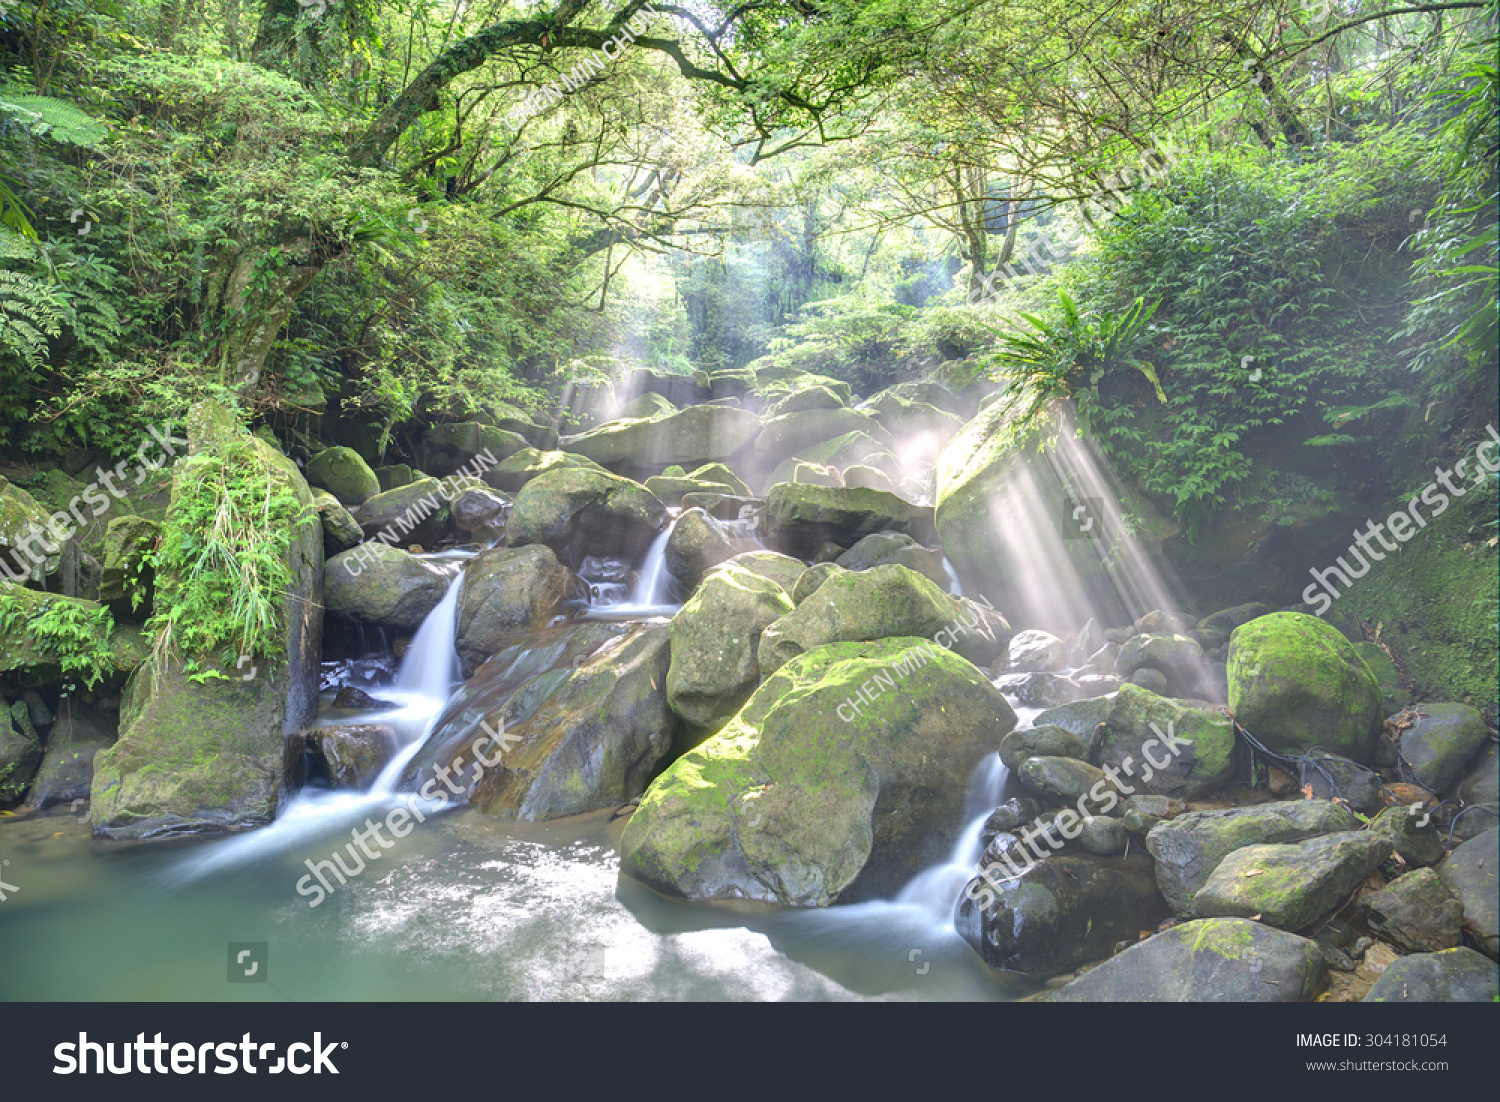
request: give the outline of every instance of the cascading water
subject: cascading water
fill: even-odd
[[[642,565],[637,585],[630,595],[629,604],[634,606],[651,607],[667,603],[670,580],[665,561],[666,547],[676,523],[675,519],[653,542]]]
[[[943,568],[945,572],[950,580],[950,586],[949,590],[950,594],[957,596],[966,596],[957,573],[949,560],[944,555],[943,562]]]

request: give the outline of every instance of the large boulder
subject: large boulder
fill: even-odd
[[[724,729],[677,760],[651,785],[620,842],[622,871],[670,897],[688,900],[755,900],[795,906],[825,906],[834,902],[891,896],[916,872],[945,858],[961,826],[967,779],[975,764],[1014,727],[1014,715],[994,687],[967,661],[940,651],[921,669],[892,673],[918,638],[826,645],[794,659],[768,678]],[[870,698],[860,715],[848,711],[858,693]],[[880,691],[886,681],[900,689]]]
[[[291,541],[285,555],[291,581],[279,604],[280,654],[246,656],[253,664],[248,672],[198,679],[177,658],[155,655],[132,674],[121,701],[118,742],[94,755],[91,806],[96,833],[118,838],[140,839],[265,825],[273,820],[286,787],[284,746],[287,737],[310,724],[317,714],[324,595],[322,534],[308,486],[293,463],[259,438],[247,437],[224,408],[203,402],[188,415],[189,456],[175,463],[167,536],[185,519],[213,513],[193,506],[215,481],[204,481],[204,465],[232,464],[238,477],[262,479],[264,498],[292,502],[301,515],[291,523]],[[164,570],[157,578],[156,611],[172,616],[183,580]],[[185,658],[217,665],[216,656],[189,655]],[[179,531],[183,539],[202,539],[201,532]]]
[[[1099,759],[1102,766],[1118,768],[1128,780],[1121,788],[1139,785],[1145,793],[1193,801],[1221,787],[1232,776],[1235,739],[1232,720],[1222,713],[1157,695],[1133,684],[1122,684],[1110,708]]]
[[[325,607],[357,622],[415,630],[442,599],[451,581],[450,576],[431,563],[399,549],[375,541],[336,556],[327,562],[324,573]]]
[[[1241,725],[1272,751],[1301,754],[1318,747],[1362,763],[1368,761],[1380,728],[1381,696],[1378,681],[1344,637],[1334,627],[1315,617],[1293,612],[1278,612],[1243,624],[1234,630],[1229,643],[1228,662],[1229,708]]]
[[[614,388],[617,401],[628,402],[644,395],[655,395],[666,399],[674,409],[709,402],[712,398],[724,396],[714,394],[711,378],[704,372],[685,374],[638,368]]]
[[[991,968],[1046,977],[1110,955],[1116,943],[1156,926],[1167,913],[1152,877],[1151,862],[1142,855],[1120,858],[1062,854],[1029,864],[1017,875],[991,881],[976,876],[959,899],[955,919],[957,932]]]
[[[816,385],[792,393],[774,403],[765,413],[769,419],[792,413],[814,410],[828,410],[845,408],[847,401],[847,395],[842,395],[825,385]]]
[[[1179,634],[1138,634],[1123,645],[1115,659],[1115,672],[1122,678],[1127,678],[1143,667],[1156,669],[1166,676],[1169,694],[1180,697],[1198,697],[1202,695],[1201,684],[1207,671],[1207,665],[1202,648],[1195,640]]]
[[[684,593],[691,594],[698,586],[709,569],[733,557],[745,548],[740,540],[722,523],[703,510],[695,508],[684,511],[677,519],[665,549],[666,569],[681,586]]]
[[[511,547],[544,543],[575,569],[585,554],[616,555],[639,561],[667,523],[667,511],[662,502],[639,484],[604,471],[573,468],[553,470],[527,482],[515,499],[507,528],[507,541]]]
[[[650,418],[610,422],[575,436],[562,437],[560,449],[587,457],[608,468],[636,472],[654,472],[676,463],[686,467],[726,460],[740,452],[760,434],[760,422],[752,412],[721,406],[695,406]]]
[[[1299,1002],[1313,999],[1325,968],[1318,943],[1272,927],[1239,918],[1209,918],[1181,924],[1129,948],[1040,999],[1046,1002],[1155,1003],[1208,1002]]]
[[[415,544],[430,547],[444,531],[447,516],[446,503],[442,486],[437,479],[423,478],[412,483],[376,494],[352,511],[359,522],[365,538],[401,547]]]
[[[678,411],[678,407],[661,395],[653,391],[648,391],[640,394],[620,407],[616,416],[616,420],[625,420],[649,418]]]
[[[1164,898],[1177,915],[1192,914],[1194,897],[1222,861],[1230,854],[1246,846],[1295,842],[1329,833],[1356,831],[1360,825],[1350,811],[1330,801],[1303,800],[1241,808],[1192,812],[1163,822],[1152,828],[1146,838],[1146,847],[1156,862],[1156,878]]]
[[[1436,871],[1443,882],[1458,898],[1463,907],[1463,930],[1472,943],[1493,960],[1500,951],[1500,898],[1497,894],[1497,871],[1500,867],[1500,828],[1493,828],[1462,844],[1447,858],[1438,865]]]
[[[779,553],[766,550],[742,551],[714,569],[723,569],[729,566],[737,566],[775,583],[790,594],[796,587],[799,579],[808,568],[802,561]]]
[[[0,579],[0,673],[12,673],[24,685],[41,685],[79,677],[90,684],[99,676],[109,679],[130,674],[144,661],[151,643],[134,625],[118,622],[112,625],[108,610],[96,602],[22,587]],[[44,632],[39,621],[48,620],[51,632]]]
[[[132,611],[142,608],[150,609],[155,571],[148,565],[150,554],[155,548],[161,532],[161,524],[146,517],[124,515],[111,519],[104,535],[99,597],[100,602],[118,602]]]
[[[780,460],[769,475],[760,484],[767,487],[783,482],[793,482],[796,468],[802,463],[825,468],[831,467],[841,472],[856,466],[867,466],[886,474],[893,482],[899,482],[903,475],[901,464],[888,444],[876,439],[862,430],[843,434],[830,440],[804,447],[795,455]]]
[[[19,801],[29,789],[43,759],[41,744],[30,721],[25,704],[19,701],[11,706],[0,700],[0,804],[11,804]]]
[[[912,536],[919,540],[931,537],[931,510],[911,504],[893,494],[871,489],[830,487],[793,483],[778,483],[767,494],[766,522],[769,542],[775,547],[800,558],[811,558],[826,541],[850,548],[863,537],[874,532],[891,532]]]
[[[491,490],[476,487],[464,490],[452,499],[451,513],[454,524],[474,541],[490,545],[503,538],[510,502]]]
[[[26,798],[27,809],[39,810],[64,803],[72,807],[76,801],[89,799],[93,770],[93,760],[97,753],[113,744],[118,734],[116,719],[76,700],[69,700],[62,705],[56,721],[48,733],[46,751]],[[3,706],[0,706],[0,728],[4,725]],[[0,779],[0,793],[4,788],[4,781]]]
[[[547,546],[533,544],[516,548],[487,550],[472,558],[465,567],[459,599],[455,646],[466,667],[471,670],[508,645],[516,634],[546,626],[568,600],[583,599],[583,585]]]
[[[1361,1001],[1373,1003],[1427,1002],[1457,1002],[1493,1003],[1500,999],[1500,973],[1494,962],[1469,948],[1457,947],[1431,953],[1421,953],[1401,958],[1388,966]]]
[[[1193,911],[1201,917],[1253,917],[1271,926],[1296,931],[1324,922],[1340,908],[1353,890],[1393,852],[1389,843],[1362,831],[1333,833],[1293,844],[1250,845],[1227,854],[1193,897]]]
[[[695,727],[710,727],[734,715],[758,685],[761,674],[756,652],[762,630],[794,608],[782,586],[731,563],[713,571],[670,623],[671,661],[666,681],[667,699],[674,712]]]
[[[62,547],[49,533],[50,515],[28,491],[0,476],[0,561],[6,578],[21,582],[53,574],[60,568]]]
[[[359,523],[348,510],[328,491],[315,490],[313,494],[315,507],[318,512],[323,532],[325,558],[329,558],[355,547],[365,538]],[[105,580],[109,577],[109,564],[105,565]],[[105,590],[101,587],[101,596]]]
[[[669,639],[666,625],[583,624],[565,625],[526,634],[490,659],[450,700],[405,774],[409,786],[418,790],[435,781],[447,785],[485,813],[499,818],[541,821],[617,807],[639,796],[670,750],[674,720],[662,688],[668,671]]]
[[[1482,714],[1467,705],[1451,703],[1432,703],[1417,706],[1415,723],[1401,734],[1399,745],[1401,755],[1418,780],[1435,792],[1444,792],[1459,778],[1490,735]]]
[[[865,536],[836,560],[838,565],[852,571],[864,570],[876,566],[894,563],[921,573],[946,591],[951,581],[944,570],[941,552],[925,548],[909,535],[892,531],[881,531]]]
[[[871,415],[844,408],[798,410],[770,417],[755,444],[754,456],[763,469],[779,462],[786,457],[798,454],[811,446],[831,441],[850,433],[861,433],[889,448],[893,442],[891,437]]]
[[[295,781],[299,764],[304,776],[311,771],[311,762],[316,761],[334,790],[363,790],[370,786],[395,754],[398,745],[395,728],[377,724],[355,725],[316,727],[299,732],[288,741],[288,755]]]
[[[480,458],[490,465],[531,447],[533,443],[519,433],[474,421],[434,424],[425,431],[423,438],[422,468],[430,473],[442,476],[450,474]]]
[[[1367,924],[1372,932],[1388,940],[1407,952],[1429,953],[1456,947],[1460,941],[1463,912],[1462,905],[1433,869],[1421,868],[1403,875],[1383,889],[1365,896],[1360,901]]]
[[[481,480],[488,485],[508,493],[517,493],[531,480],[543,474],[562,469],[579,468],[600,471],[605,470],[599,464],[584,456],[556,450],[544,451],[532,447],[515,453],[480,475]]]
[[[870,641],[897,636],[919,636],[930,639],[956,623],[961,615],[955,601],[925,578],[902,566],[886,565],[865,571],[834,574],[786,615],[766,628],[761,636],[758,657],[761,669],[767,675],[801,654],[828,643]]]
[[[305,474],[309,484],[330,492],[343,505],[357,505],[363,503],[380,492],[379,479],[357,451],[347,447],[331,447],[320,452],[308,461]]]
[[[734,496],[733,487],[726,483],[709,482],[690,477],[661,475],[647,478],[644,482],[645,487],[668,505],[681,505],[684,497],[689,494],[700,496],[711,494],[721,496]]]
[[[902,442],[903,452],[910,449],[910,456],[930,463],[935,461],[943,446],[964,427],[964,419],[919,400],[910,400],[887,390],[859,406],[859,410],[873,413],[886,431],[895,439]]]

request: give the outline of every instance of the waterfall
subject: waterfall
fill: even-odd
[[[652,607],[669,603],[669,593],[670,577],[666,569],[665,552],[671,534],[675,527],[675,519],[653,542],[642,565],[636,587],[630,594],[628,603],[633,606]]]
[[[951,563],[945,555],[943,558],[943,568],[945,572],[950,580],[950,594],[957,596],[966,596],[955,570]]]
[[[397,691],[424,698],[437,700],[439,709],[446,700],[453,683],[462,679],[460,661],[455,646],[458,605],[461,593],[463,576],[460,572],[451,583],[445,595],[424,620],[403,658],[394,686]]]

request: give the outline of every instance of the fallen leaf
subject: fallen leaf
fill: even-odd
[[[1314,794],[1313,789],[1310,783],[1303,785],[1302,789],[1303,799],[1314,799]]]
[[[1257,869],[1243,871],[1242,876],[1247,877],[1251,877],[1262,874],[1263,870]]]

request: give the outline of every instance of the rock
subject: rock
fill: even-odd
[[[680,583],[684,592],[690,594],[696,589],[709,569],[732,558],[743,549],[739,540],[718,521],[700,509],[689,509],[679,516],[666,545],[665,554],[667,571]]]
[[[1078,841],[1086,852],[1099,856],[1109,856],[1123,852],[1127,849],[1129,832],[1121,819],[1102,815],[1093,815],[1084,819],[1081,825]]]
[[[1043,1002],[1151,1003],[1220,1002],[1299,1002],[1313,999],[1325,968],[1316,942],[1248,920],[1233,918],[1210,918],[1181,924],[1136,944],[1060,988],[1041,996]]]
[[[1001,614],[992,607],[964,596],[951,596],[959,612],[949,631],[958,637],[952,648],[980,668],[988,668],[1006,651],[1014,634],[1009,624]]]
[[[1492,746],[1482,750],[1470,772],[1456,787],[1456,794],[1465,809],[1455,826],[1455,837],[1466,840],[1495,827],[1497,820],[1496,809],[1500,802],[1497,790],[1497,754]]]
[[[1197,626],[1198,630],[1215,632],[1228,638],[1241,625],[1270,614],[1275,611],[1271,606],[1256,602],[1236,606],[1222,610],[1202,619]]]
[[[1227,855],[1246,846],[1293,842],[1330,833],[1356,831],[1360,824],[1349,811],[1328,801],[1301,800],[1245,808],[1192,812],[1156,825],[1147,835],[1146,846],[1156,863],[1156,879],[1167,904],[1179,915],[1191,914],[1195,895]]]
[[[142,608],[150,609],[154,588],[154,569],[148,564],[150,554],[154,551],[161,533],[161,524],[144,517],[124,514],[111,520],[104,535],[102,567],[98,600],[102,602],[122,602],[132,611]],[[348,513],[335,503],[333,507],[348,518]],[[357,543],[358,529],[356,524],[354,531]]]
[[[379,711],[397,709],[402,706],[397,703],[378,699],[352,685],[345,685],[336,692],[332,707],[342,709],[360,711]]]
[[[1113,699],[1101,697],[1074,701],[1051,708],[1037,715],[1033,721],[1033,726],[1055,725],[1075,734],[1086,742],[1091,742],[1097,727],[1108,719],[1113,703]]]
[[[981,844],[986,847],[997,834],[1012,831],[1016,828],[1035,819],[1042,809],[1036,801],[1026,797],[1017,797],[1009,800],[999,806],[986,820],[981,829]]]
[[[1088,744],[1075,734],[1055,725],[1042,725],[1015,730],[1002,741],[999,752],[1002,761],[1008,769],[1014,771],[1028,758],[1041,756],[1074,758],[1080,761],[1088,761]]]
[[[1489,731],[1479,711],[1462,704],[1434,703],[1420,705],[1416,710],[1416,723],[1400,735],[1399,750],[1419,782],[1437,792],[1446,791],[1460,776],[1488,737]]]
[[[860,433],[889,448],[892,442],[891,437],[870,414],[844,408],[803,410],[772,416],[765,421],[764,428],[754,446],[754,455],[763,468],[779,462],[786,457],[799,455],[806,448],[831,441],[851,433]]]
[[[720,499],[734,495],[733,488],[726,483],[710,482],[688,477],[655,476],[645,480],[644,487],[668,505],[681,505],[684,497],[690,494],[699,497],[710,494]]]
[[[324,572],[324,599],[327,610],[340,613],[359,623],[375,624],[411,630],[417,628],[442,599],[450,583],[449,576],[429,562],[416,557],[403,550],[374,542],[336,556],[327,562]]]
[[[750,394],[755,384],[754,372],[741,369],[730,369],[709,373],[712,395],[717,399],[729,397],[742,397]]]
[[[394,464],[373,468],[379,482],[379,486],[382,491],[392,489],[411,484],[416,479],[410,466],[405,464]]]
[[[732,495],[748,499],[752,497],[752,492],[748,484],[741,480],[725,463],[716,462],[703,465],[688,473],[686,477],[705,483],[727,485]]]
[[[674,712],[696,727],[710,727],[734,715],[758,685],[761,672],[755,655],[762,631],[794,607],[784,588],[737,565],[727,565],[711,573],[670,623],[671,655],[666,684],[668,702]]]
[[[1162,795],[1184,800],[1194,800],[1222,786],[1232,776],[1235,738],[1231,719],[1219,712],[1189,706],[1184,702],[1158,696],[1134,685],[1123,685],[1111,704],[1099,759],[1101,766],[1118,768],[1129,780],[1119,787],[1130,796],[1129,787],[1138,785],[1148,794]]]
[[[1462,905],[1431,868],[1422,868],[1405,874],[1380,891],[1364,896],[1360,902],[1370,930],[1409,952],[1430,953],[1459,945],[1463,913]]]
[[[1018,632],[1011,638],[1006,655],[1004,670],[1014,672],[1054,671],[1063,669],[1067,664],[1066,647],[1063,641],[1056,636],[1044,631],[1033,629]]]
[[[1076,674],[1070,679],[1076,687],[1078,697],[1096,697],[1111,696],[1118,691],[1122,683],[1118,678],[1111,676],[1087,674]]]
[[[1364,814],[1372,814],[1383,808],[1380,775],[1347,759],[1320,751],[1313,751],[1308,756],[1310,760],[1302,772],[1302,781],[1312,787],[1314,798],[1323,799],[1343,798],[1353,810]]]
[[[1067,677],[1056,674],[1038,672],[1026,674],[1006,674],[995,679],[997,687],[1003,692],[1016,698],[1018,702],[1027,707],[1044,708],[1053,707],[1075,699],[1079,696],[1077,686]]]
[[[489,466],[532,447],[532,443],[520,434],[476,421],[436,424],[428,427],[423,436],[423,469],[440,476],[451,474],[481,457]]]
[[[763,673],[768,675],[799,654],[828,643],[866,641],[895,637],[917,636],[929,641],[953,623],[957,615],[954,601],[924,577],[899,565],[886,565],[864,571],[834,574],[792,611],[763,630],[757,656]]]
[[[895,495],[871,489],[852,489],[789,483],[781,483],[772,487],[767,496],[766,522],[769,542],[790,554],[808,558],[820,544],[830,540],[844,547],[850,547],[862,537],[873,532],[888,531],[922,538],[931,534],[930,510],[911,505]]]
[[[833,644],[797,656],[768,678],[723,730],[673,763],[650,787],[620,840],[621,870],[663,894],[685,900],[747,899],[804,907],[891,896],[917,872],[945,858],[960,828],[967,777],[980,756],[994,751],[1015,720],[1004,700],[970,663],[942,650],[900,682],[900,690],[878,694],[850,723],[844,720],[849,700],[889,671],[915,639],[884,639],[874,642]]]
[[[1407,865],[1416,868],[1436,865],[1444,856],[1444,832],[1440,831],[1437,822],[1424,812],[1404,804],[1383,809],[1370,822],[1367,829],[1372,836],[1381,838],[1388,842]]]
[[[1206,670],[1206,661],[1201,647],[1189,637],[1175,634],[1142,634],[1134,637],[1122,646],[1115,663],[1115,672],[1122,677],[1128,677],[1143,668],[1155,669],[1165,675],[1168,693],[1177,696],[1197,696],[1200,683]]]
[[[0,803],[11,804],[18,802],[27,792],[43,760],[43,752],[24,704],[19,702],[9,706],[0,699]]]
[[[1437,871],[1444,884],[1457,896],[1464,908],[1463,931],[1473,943],[1492,960],[1497,959],[1497,912],[1500,895],[1497,891],[1497,875],[1500,871],[1500,830],[1492,829],[1461,845],[1437,866]]]
[[[853,464],[842,472],[843,485],[852,488],[868,488],[898,494],[898,487],[895,481],[883,471],[865,464]]]
[[[548,472],[528,481],[516,497],[507,526],[507,541],[512,548],[530,544],[545,544],[570,566],[587,554],[619,554],[638,562],[667,523],[666,507],[642,485],[606,472],[575,468],[565,468]]]
[[[117,720],[76,700],[63,703],[58,720],[49,733],[41,764],[27,794],[26,807],[30,810],[40,810],[89,798],[95,754],[116,742]],[[0,729],[5,722],[3,706],[0,706]],[[5,781],[0,778],[0,792],[4,789]],[[0,745],[6,740],[0,735]],[[5,754],[0,750],[0,762]]]
[[[782,482],[793,482],[795,469],[801,463],[843,472],[853,466],[868,466],[883,472],[895,481],[902,477],[902,468],[899,461],[886,444],[862,431],[856,431],[801,449],[797,455],[781,460],[762,484],[769,487]]]
[[[1189,811],[1186,803],[1169,797],[1145,795],[1131,797],[1125,801],[1123,812],[1123,824],[1129,832],[1144,835],[1161,822],[1181,816]]]
[[[608,468],[630,471],[653,472],[674,463],[689,467],[728,459],[744,449],[761,434],[760,420],[751,412],[728,407],[700,405],[646,419],[610,422],[583,433],[561,438],[560,447],[565,451],[584,456]]]
[[[366,540],[376,540],[395,546],[404,547],[414,544],[429,546],[440,537],[444,529],[444,499],[442,486],[436,479],[424,478],[410,484],[376,494],[359,507],[356,515]]]
[[[1258,917],[1266,924],[1289,930],[1300,930],[1329,918],[1342,906],[1353,890],[1393,852],[1389,843],[1360,831],[1333,833],[1294,844],[1266,844],[1241,847],[1225,856],[1193,898],[1193,911],[1201,917]]]
[[[381,492],[380,480],[359,453],[348,447],[331,447],[318,453],[306,464],[305,475],[308,483],[330,492],[342,505],[359,505]]]
[[[479,542],[492,543],[505,536],[506,518],[511,503],[493,491],[478,489],[467,489],[454,498],[451,505],[453,521],[458,528]]]
[[[1017,876],[991,883],[978,876],[970,882],[959,901],[955,919],[956,932],[994,969],[1046,976],[1109,956],[1116,943],[1156,926],[1166,912],[1151,876],[1151,862],[1143,857],[1117,858],[1059,854],[1028,866]]]
[[[766,411],[769,418],[802,411],[832,409],[843,409],[846,404],[846,397],[835,392],[827,386],[817,385],[791,394],[777,402]]]
[[[558,440],[556,428],[549,424],[538,424],[532,415],[517,407],[501,401],[493,401],[484,406],[483,420],[493,427],[519,435],[534,448],[544,450],[555,448]]]
[[[889,563],[901,565],[922,574],[946,591],[950,581],[943,569],[941,553],[923,547],[908,535],[896,532],[876,532],[862,538],[836,560],[838,565],[848,570],[858,571]]]
[[[1169,680],[1163,672],[1151,667],[1140,667],[1130,675],[1129,683],[1155,695],[1164,696],[1169,692]]]
[[[353,548],[363,541],[364,535],[360,524],[353,516],[332,494],[325,491],[315,491],[312,496],[322,524],[325,558],[330,558]]]
[[[721,520],[739,520],[747,508],[763,510],[764,502],[757,498],[719,493],[694,492],[683,495],[680,502],[683,509],[701,508],[710,515]]]
[[[118,622],[111,628],[107,609],[96,602],[25,588],[0,578],[0,608],[12,616],[8,624],[0,627],[0,674],[18,670],[19,679],[29,685],[44,685],[64,680],[62,665],[63,657],[76,658],[82,653],[96,648],[102,652],[98,674],[109,679],[132,672],[143,662],[151,645],[134,626]],[[33,624],[42,618],[66,616],[79,636],[56,643],[42,635]],[[76,670],[68,678],[80,676]]]
[[[811,595],[830,577],[847,572],[844,567],[838,565],[834,562],[822,562],[809,567],[799,576],[791,593],[794,606],[799,604]]]
[[[835,467],[803,462],[797,462],[792,471],[790,480],[793,484],[832,487],[842,487],[844,483],[841,473]]]
[[[647,391],[621,406],[617,412],[615,420],[624,420],[649,418],[664,414],[677,412],[678,407],[661,395],[651,391]]]
[[[18,582],[41,579],[45,575],[52,575],[60,569],[62,546],[49,535],[51,520],[49,513],[23,488],[0,476],[0,562],[3,566],[5,577]],[[39,559],[35,561],[27,552],[29,547]]]
[[[90,801],[96,835],[137,840],[209,831],[244,829],[272,822],[285,789],[286,737],[309,725],[317,714],[323,610],[325,605],[323,543],[309,488],[294,464],[260,439],[244,434],[227,411],[209,401],[194,406],[187,419],[190,456],[180,457],[173,468],[173,503],[197,490],[204,461],[240,462],[249,454],[255,461],[245,467],[265,474],[265,494],[295,497],[305,522],[295,524],[286,557],[292,579],[279,610],[282,627],[280,658],[255,657],[258,676],[200,683],[189,678],[177,661],[151,657],[132,674],[121,699],[118,741],[95,755]],[[156,610],[170,615],[178,580],[161,571],[157,580]]]
[[[1471,949],[1461,947],[1404,957],[1390,965],[1372,986],[1362,1001],[1376,1003],[1389,1002],[1494,1003],[1500,996],[1500,973],[1493,962]]]
[[[1148,635],[1165,634],[1169,636],[1183,633],[1189,627],[1182,618],[1159,609],[1153,609],[1135,620],[1133,625],[1136,635]]]
[[[1299,613],[1278,611],[1235,628],[1228,650],[1229,709],[1246,729],[1273,752],[1303,754],[1317,746],[1361,763],[1368,760],[1381,723],[1379,683],[1345,638],[1337,630],[1317,618]]]
[[[326,771],[331,787],[336,790],[363,790],[370,786],[397,751],[396,730],[385,725],[349,725],[308,728],[289,739],[289,753],[295,761],[299,756],[310,760],[303,767],[310,773],[316,767]]]
[[[801,576],[808,568],[803,562],[780,553],[763,550],[741,552],[713,569],[720,569],[732,564],[774,582],[790,594]]]
[[[1106,642],[1095,651],[1087,657],[1086,664],[1102,674],[1113,674],[1116,670],[1116,663],[1122,648],[1120,644]]]
[[[885,429],[893,438],[906,442],[923,461],[934,462],[943,446],[964,427],[964,419],[924,402],[903,397],[887,390],[862,403],[859,408],[874,414]]]
[[[1380,687],[1381,697],[1381,714],[1387,716],[1400,712],[1410,704],[1412,695],[1391,657],[1381,645],[1373,642],[1356,641],[1351,644],[1356,652],[1375,676]]]
[[[550,547],[534,544],[516,548],[487,550],[467,561],[459,600],[455,647],[468,668],[475,668],[511,643],[513,635],[546,626],[568,600],[582,598],[583,585],[570,570],[560,564]]]
[[[531,480],[543,474],[562,469],[579,469],[603,471],[603,467],[586,457],[559,451],[542,451],[532,447],[515,453],[480,475],[481,480],[487,485],[508,493],[517,493]]]
[[[641,794],[670,751],[674,720],[663,689],[670,659],[667,625],[579,624],[541,630],[523,636],[495,656],[452,696],[408,772],[408,785],[419,790],[436,776],[437,767],[450,767],[463,779],[469,802],[489,816],[538,822],[619,806]],[[452,766],[460,755],[467,764]]]
[[[655,394],[669,400],[673,407],[685,407],[707,402],[714,396],[709,376],[702,372],[680,373],[639,368],[616,387],[616,397],[621,401],[626,401],[640,395]]]
[[[1053,801],[1069,804],[1087,803],[1091,789],[1099,793],[1101,803],[1111,786],[1103,771],[1083,761],[1067,757],[1032,757],[1023,761],[1017,771],[1018,779],[1030,790]]]

